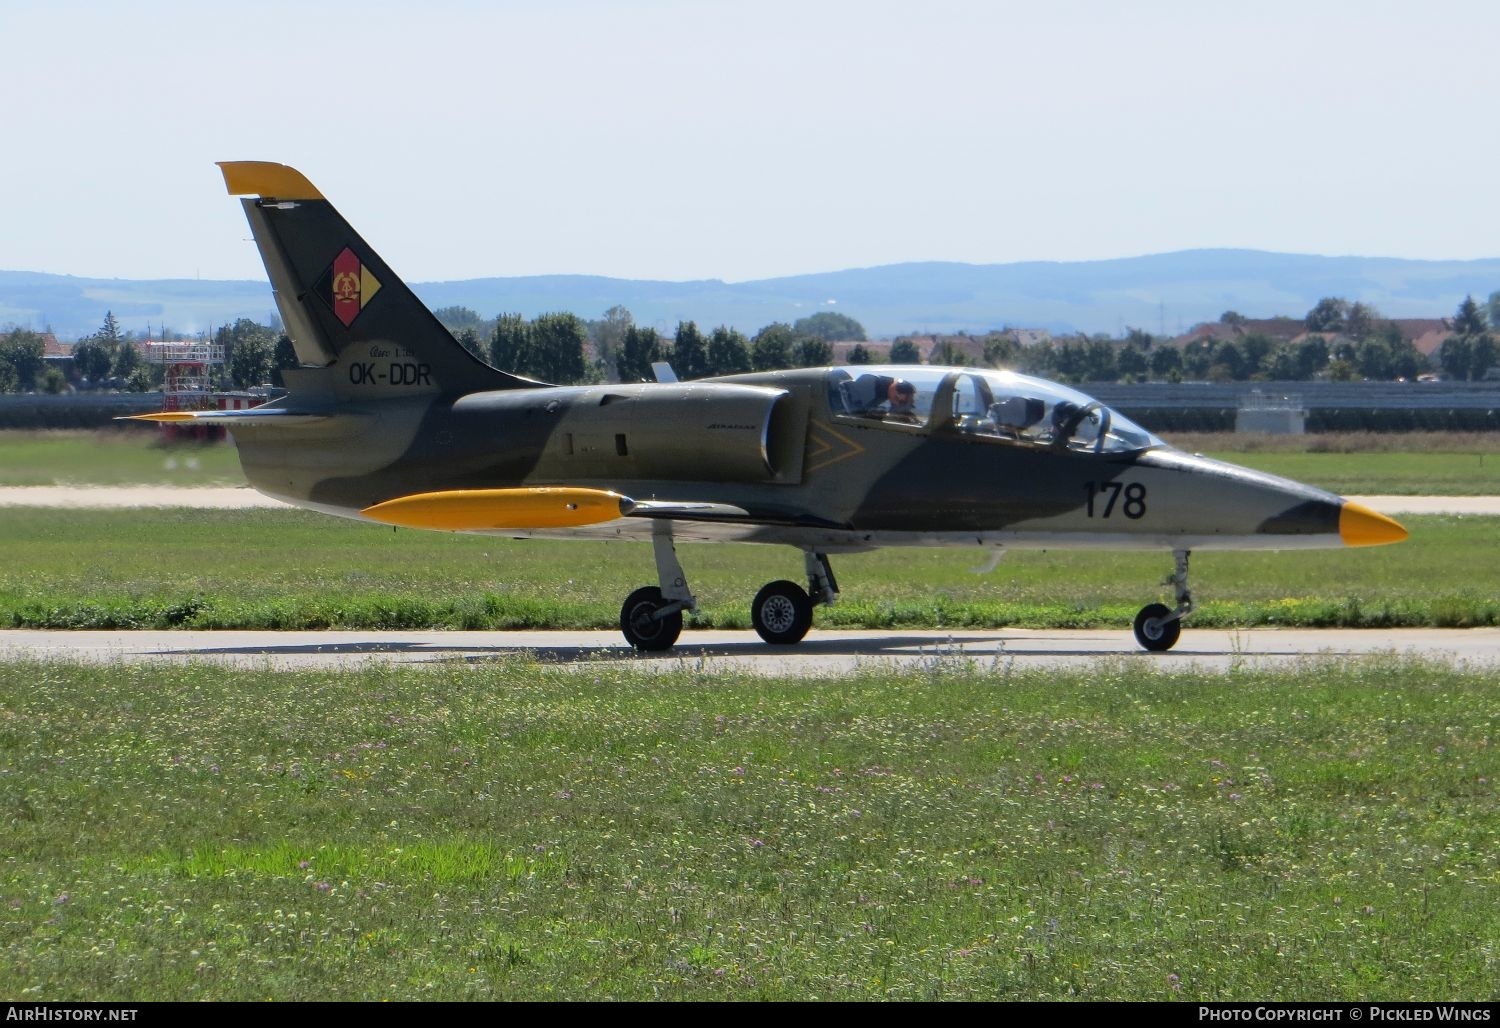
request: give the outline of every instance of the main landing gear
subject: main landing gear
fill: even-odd
[[[643,587],[630,593],[621,609],[620,626],[627,642],[636,649],[655,652],[669,649],[678,639],[682,626],[682,612],[696,610],[696,602],[675,551],[670,520],[659,520],[652,523],[652,541],[660,585]],[[811,627],[814,606],[837,602],[838,587],[826,554],[804,551],[808,589],[786,579],[764,585],[751,604],[751,620],[756,631],[768,644],[785,645],[797,644]]]
[[[677,558],[672,539],[672,526],[670,520],[657,520],[652,523],[652,540],[660,587],[643,587],[632,592],[626,599],[621,610],[620,625],[627,642],[634,648],[645,651],[665,651],[675,643],[681,632],[683,610],[696,610],[696,601],[686,581],[685,574]]]
[[[1133,627],[1136,640],[1146,650],[1156,652],[1168,651],[1178,642],[1181,630],[1181,620],[1193,611],[1194,606],[1188,587],[1189,551],[1177,549],[1174,553],[1175,569],[1165,582],[1174,586],[1176,603],[1175,609],[1170,609],[1163,604],[1155,603],[1145,606],[1136,616]]]
[[[753,627],[765,642],[778,645],[790,645],[799,642],[811,627],[814,606],[835,603],[839,592],[827,555],[804,550],[809,589],[805,590],[794,582],[783,580],[770,583],[763,587],[752,602],[751,613]]]

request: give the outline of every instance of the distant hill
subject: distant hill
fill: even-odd
[[[1197,250],[1116,260],[978,265],[942,262],[910,263],[736,283],[713,280],[669,282],[566,275],[484,279],[412,284],[419,296],[433,307],[464,305],[487,317],[512,310],[529,316],[564,309],[592,319],[618,303],[630,309],[638,323],[670,332],[679,320],[696,320],[703,328],[725,323],[750,333],[775,320],[792,321],[821,310],[835,310],[859,320],[874,337],[914,332],[980,331],[1007,326],[1119,334],[1127,326],[1173,335],[1231,309],[1251,317],[1302,316],[1324,295],[1362,301],[1391,317],[1449,316],[1467,293],[1482,301],[1500,286],[1500,257],[1462,262],[1294,255],[1245,250]],[[107,310],[113,310],[124,329],[140,332],[162,326],[190,333],[245,316],[265,323],[275,311],[268,284],[254,281],[84,279],[70,276],[0,271],[0,324],[50,329],[66,340],[96,331]]]

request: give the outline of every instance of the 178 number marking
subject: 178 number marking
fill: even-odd
[[[1124,516],[1132,520],[1142,518],[1146,512],[1146,486],[1138,482],[1127,485],[1116,480],[1102,483],[1086,482],[1087,498],[1087,517],[1109,518],[1115,513],[1117,506]]]

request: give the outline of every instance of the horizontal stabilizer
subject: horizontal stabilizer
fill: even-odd
[[[608,490],[568,487],[536,487],[528,488],[455,490],[420,493],[399,497],[370,506],[361,512],[366,518],[402,527],[452,531],[476,531],[560,528],[588,525],[616,519],[630,512],[635,505],[631,499]]]
[[[198,423],[213,424],[227,427],[271,424],[290,426],[308,425],[328,420],[328,415],[295,412],[276,408],[251,408],[242,410],[168,411],[142,414],[119,418],[116,420],[136,420],[165,423]]]

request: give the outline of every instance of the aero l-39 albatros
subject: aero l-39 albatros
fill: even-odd
[[[803,551],[807,585],[772,581],[752,601],[752,624],[767,643],[796,644],[811,626],[814,607],[838,598],[829,556],[889,546],[1072,547],[1159,549],[1174,554],[1175,607],[1149,603],[1134,620],[1135,638],[1148,650],[1169,650],[1193,606],[1188,584],[1189,552],[1195,549],[1280,549],[1374,545],[1399,541],[1408,534],[1396,521],[1316,488],[1177,450],[1085,394],[1031,376],[972,368],[855,366],[742,374],[688,382],[553,386],[494,369],[471,356],[301,173],[273,162],[223,162],[227,190],[241,200],[300,364],[284,374],[290,395],[249,411],[163,412],[147,420],[213,422],[231,427],[248,482],[271,497],[332,514],[414,528],[522,537],[650,538],[659,582],[630,593],[621,610],[620,626],[629,644],[648,651],[671,648],[695,602],[673,540],[728,540],[783,544]]]

